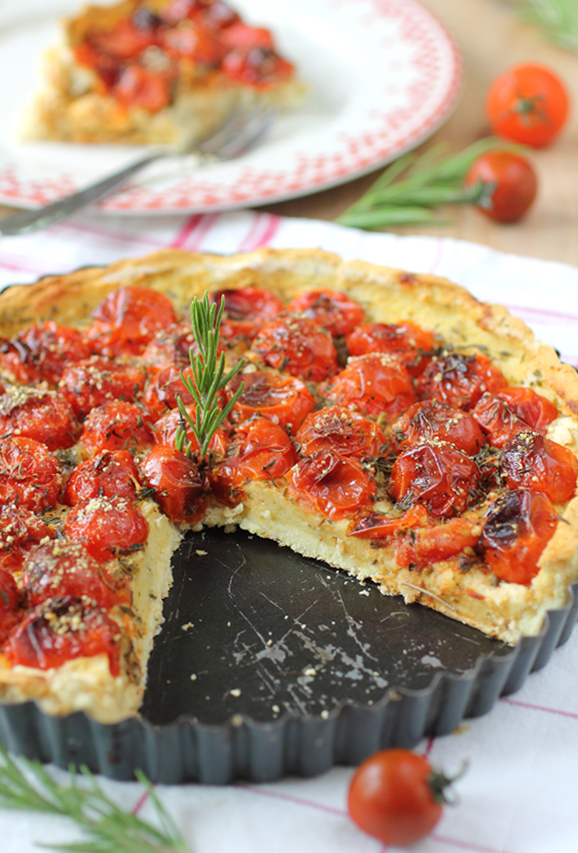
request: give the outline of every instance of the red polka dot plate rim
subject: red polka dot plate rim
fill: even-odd
[[[305,101],[295,112],[281,116],[262,142],[237,160],[200,166],[194,157],[168,159],[155,164],[98,206],[104,211],[133,214],[216,211],[263,204],[310,194],[340,184],[378,168],[419,145],[445,122],[461,93],[463,73],[460,51],[443,24],[416,0],[275,0],[239,0],[234,5],[247,20],[270,27],[282,52],[293,61],[310,90]],[[143,152],[134,147],[96,146],[53,143],[25,143],[17,141],[17,129],[24,105],[37,85],[41,52],[56,39],[58,17],[78,8],[78,0],[5,0],[0,7],[0,74],[14,83],[0,90],[0,109],[5,119],[0,130],[0,202],[30,209],[55,201],[126,164]]]

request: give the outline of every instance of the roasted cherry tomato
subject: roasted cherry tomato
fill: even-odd
[[[418,529],[408,530],[408,535],[396,539],[395,547],[396,564],[402,567],[412,567],[416,569],[421,569],[433,563],[447,560],[462,554],[466,548],[468,557],[473,557],[473,549],[479,541],[482,529],[479,522],[464,518],[450,518],[442,523],[425,525]]]
[[[491,506],[486,514],[480,543],[486,561],[496,576],[505,581],[528,585],[539,570],[538,561],[547,543],[555,531],[558,517],[548,497],[526,489],[518,489],[507,492],[499,497]]]
[[[81,444],[93,453],[97,453],[103,450],[114,450],[143,449],[151,446],[155,443],[154,434],[154,426],[151,418],[140,404],[117,400],[113,400],[101,406],[93,408],[88,414],[84,422],[79,440]]]
[[[270,48],[257,46],[251,47],[244,46],[231,50],[224,58],[221,65],[223,72],[236,81],[259,88],[265,88],[274,83],[287,78],[294,72],[294,66],[282,58]]]
[[[416,393],[420,399],[436,399],[458,408],[467,409],[475,404],[485,391],[496,394],[507,385],[505,378],[499,369],[484,354],[468,355],[450,350],[433,358],[421,376],[416,379]]]
[[[43,444],[27,438],[13,436],[0,440],[0,500],[5,503],[11,503],[39,513],[48,508],[55,507],[58,502],[62,481],[62,473],[58,462]]]
[[[444,799],[444,790],[453,780],[433,770],[427,759],[405,749],[388,749],[376,753],[361,763],[353,775],[348,792],[348,808],[351,818],[362,830],[387,845],[404,846],[412,844],[430,833],[441,818]]]
[[[507,387],[498,392],[497,396],[505,400],[516,415],[535,431],[544,432],[549,424],[557,418],[557,408],[545,397],[536,393],[533,389],[525,387]]]
[[[119,673],[121,631],[119,627],[102,609],[79,598],[65,597],[45,602],[30,612],[12,633],[3,651],[11,663],[45,670],[61,666],[65,662],[81,656],[88,657],[103,654],[107,654],[111,673],[115,678]]]
[[[157,369],[151,368],[142,398],[143,403],[154,421],[163,416],[169,411],[177,408],[177,397],[181,398],[186,407],[190,406],[194,403],[194,399],[183,383],[182,374],[193,380],[193,373],[191,368],[180,368],[176,365],[172,364]]]
[[[416,400],[411,379],[406,369],[400,361],[390,355],[377,353],[350,358],[346,367],[334,377],[325,394],[328,400],[338,405],[358,410],[362,414],[381,418],[387,421],[392,420]]]
[[[304,316],[284,313],[264,325],[253,340],[251,350],[262,358],[266,364],[281,371],[305,380],[320,382],[337,372],[337,354],[330,334],[319,327],[315,322]]]
[[[151,288],[132,286],[122,287],[111,293],[92,311],[93,323],[87,333],[94,349],[100,353],[109,356],[140,353],[159,330],[168,328],[177,322],[177,318],[171,300],[164,294]]]
[[[287,307],[288,312],[300,313],[310,318],[323,328],[328,330],[333,337],[348,335],[354,328],[360,324],[364,316],[363,308],[344,294],[337,291],[323,290],[313,290],[302,293],[291,301]]]
[[[191,326],[183,323],[174,325],[158,331],[148,344],[140,356],[145,364],[157,367],[163,365],[168,366],[173,365],[182,369],[190,366],[190,352],[192,348],[195,355],[198,349]]]
[[[483,430],[490,444],[499,448],[503,447],[507,440],[520,432],[528,430],[528,425],[522,420],[518,416],[505,400],[500,397],[485,392],[471,410],[471,416]]]
[[[169,104],[171,100],[171,86],[174,76],[170,71],[161,73],[156,69],[151,69],[139,64],[131,64],[125,68],[121,69],[112,91],[118,101],[128,107],[137,107],[152,113],[157,113]],[[117,342],[111,340],[109,346],[120,347]]]
[[[297,455],[286,432],[282,427],[263,417],[254,417],[236,427],[232,448],[232,453],[211,471],[211,485],[218,498],[227,504],[233,504],[242,498],[242,486],[252,480],[269,480],[273,482],[284,475],[297,462]]]
[[[242,381],[245,387],[229,415],[231,422],[244,421],[257,414],[283,426],[289,427],[294,434],[315,405],[315,399],[303,381],[295,377],[286,377],[272,371],[256,371],[252,373],[237,374],[226,388],[227,401],[233,396]]]
[[[80,428],[71,405],[63,395],[51,390],[42,390],[29,386],[14,386],[0,398],[0,434],[4,436],[15,435],[30,438],[43,444],[51,451],[68,448],[75,444]]]
[[[321,450],[309,457],[302,459],[297,466],[288,473],[288,493],[306,508],[331,520],[349,517],[363,507],[370,507],[376,495],[376,486],[373,477],[356,459],[344,456],[332,450]]]
[[[0,569],[0,643],[4,643],[9,634],[24,616],[26,612],[20,608],[20,594],[13,576],[7,571]]]
[[[106,561],[112,559],[118,555],[140,549],[147,540],[149,529],[148,523],[135,504],[123,498],[111,498],[100,497],[81,501],[71,509],[64,522],[63,527],[65,533],[70,539],[82,543],[88,552],[98,560]]]
[[[154,492],[154,496],[164,513],[173,521],[192,523],[201,519],[207,506],[209,489],[205,476],[201,473],[197,464],[175,448],[157,444],[147,455],[140,465],[145,482]]]
[[[531,63],[525,63],[513,67],[498,76],[493,82],[487,94],[486,111],[493,132],[504,138],[536,147],[546,146],[555,139],[565,124],[569,107],[569,97],[565,86],[555,72],[542,65]]]
[[[134,365],[117,361],[102,357],[96,356],[90,359],[73,364],[65,369],[59,387],[72,406],[78,418],[82,421],[90,410],[111,400],[119,400],[134,401],[142,391],[145,379],[144,371]]]
[[[174,447],[178,428],[184,426],[187,438],[191,445],[190,454],[194,458],[199,449],[198,441],[189,424],[183,419],[179,410],[175,409],[168,412],[155,422],[155,440],[157,444]],[[209,443],[209,449],[222,456],[226,454],[228,443],[228,431],[223,428],[218,428],[213,435]],[[196,410],[193,406],[186,409],[194,423],[196,415]]]
[[[126,60],[137,57],[143,51],[155,44],[154,30],[136,26],[132,20],[121,19],[112,28],[93,30],[89,32],[90,41],[99,52]]]
[[[346,345],[350,355],[355,356],[378,352],[396,355],[404,364],[411,376],[417,376],[422,372],[432,354],[437,349],[437,342],[434,333],[425,330],[410,321],[406,321],[400,324],[371,323],[359,326],[346,337]]]
[[[211,300],[219,306],[224,298],[224,308],[221,325],[221,339],[230,344],[238,335],[253,339],[264,323],[278,315],[283,309],[283,304],[280,299],[270,292],[254,286],[249,286],[238,289],[223,289],[212,292]]]
[[[91,349],[83,333],[77,329],[59,324],[53,321],[47,321],[32,325],[18,335],[18,339],[28,350],[30,359],[38,373],[39,378],[48,382],[53,385],[58,384],[64,370],[69,363],[87,359],[91,354]]]
[[[501,470],[510,489],[525,488],[544,494],[554,503],[565,503],[575,495],[578,472],[578,461],[572,452],[563,446],[531,430],[519,433],[508,440],[504,445],[501,456]]]
[[[128,450],[118,450],[112,451],[106,450],[94,457],[81,463],[74,468],[67,482],[63,498],[64,503],[73,506],[81,501],[85,501],[99,497],[111,498],[118,497],[131,501],[136,500],[140,484],[140,476],[132,456]]]
[[[511,151],[493,150],[480,155],[471,166],[464,180],[465,188],[481,184],[482,190],[480,198],[476,203],[476,208],[491,219],[502,222],[512,222],[521,218],[528,210],[535,198],[538,187],[538,181],[533,166],[527,158]]]
[[[387,438],[377,423],[368,419],[356,412],[336,406],[331,406],[308,415],[296,435],[296,439],[301,455],[312,455],[318,451],[327,449],[336,451],[344,456],[361,458],[376,457],[382,454],[387,444]]]
[[[453,444],[460,450],[469,455],[476,455],[486,442],[482,431],[472,416],[448,404],[434,399],[413,403],[390,427],[388,432],[394,449],[399,450],[436,437]]]
[[[49,599],[66,596],[81,598],[108,610],[115,604],[112,582],[102,565],[87,552],[80,543],[58,540],[38,546],[25,557],[23,565],[23,582],[28,604],[34,607]]]
[[[26,384],[40,381],[41,377],[36,367],[29,347],[17,339],[4,339],[0,338],[0,369],[11,381]]]
[[[0,506],[0,566],[9,571],[18,571],[21,567],[24,555],[37,545],[42,540],[48,540],[55,537],[55,532],[34,513],[22,506],[8,505]]]
[[[434,518],[447,518],[461,514],[476,500],[479,474],[476,464],[470,457],[458,450],[455,446],[439,440],[416,445],[405,450],[397,457],[391,472],[391,493],[397,503],[404,499],[423,504]]]
[[[428,524],[428,514],[424,506],[416,505],[396,516],[387,516],[374,511],[362,511],[350,524],[346,535],[367,539],[383,539],[405,530],[414,530]]]

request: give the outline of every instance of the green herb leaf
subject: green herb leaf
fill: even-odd
[[[39,762],[21,758],[16,762],[0,744],[0,808],[19,809],[59,815],[70,819],[84,831],[86,839],[78,842],[49,845],[39,845],[54,849],[87,853],[189,853],[189,848],[173,821],[154,792],[151,783],[141,772],[137,772],[137,777],[147,790],[161,828],[148,823],[133,813],[122,810],[105,794],[95,778],[86,767],[79,768],[84,784],[80,787],[78,773],[71,767],[68,786],[59,785]]]
[[[575,0],[515,0],[523,19],[538,26],[547,38],[562,47],[573,52],[578,52],[578,5]]]
[[[481,182],[469,188],[463,188],[464,178],[477,157],[489,150],[498,149],[521,150],[519,146],[514,146],[494,137],[479,140],[460,153],[446,155],[447,147],[442,144],[433,147],[420,156],[414,153],[404,155],[390,165],[358,201],[345,211],[336,221],[341,224],[365,229],[384,228],[399,225],[439,222],[435,208],[450,204],[482,204],[487,197],[488,187]]]
[[[231,379],[241,370],[245,362],[243,358],[225,374],[225,356],[223,352],[218,355],[219,333],[225,303],[224,296],[219,307],[215,303],[211,304],[206,292],[201,300],[194,298],[190,308],[193,332],[198,349],[196,354],[190,349],[190,360],[193,377],[186,376],[181,372],[183,384],[196,403],[195,418],[191,417],[181,397],[177,395],[177,403],[181,419],[175,439],[175,448],[191,457],[191,444],[186,435],[186,425],[189,425],[199,445],[199,460],[204,461],[207,455],[209,444],[214,434],[230,412],[245,387],[242,381],[233,396],[222,409],[220,405],[220,393]]]

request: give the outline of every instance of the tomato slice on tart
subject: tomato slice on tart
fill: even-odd
[[[237,374],[225,390],[227,400],[232,398],[242,381],[244,387],[232,409],[229,418],[233,423],[243,422],[256,414],[265,417],[282,426],[289,427],[294,435],[305,418],[315,407],[315,398],[304,382],[296,377],[284,375],[274,371],[257,370],[251,373]]]
[[[223,341],[230,343],[239,336],[253,339],[259,330],[266,322],[279,314],[283,309],[283,302],[271,292],[255,286],[248,286],[243,288],[233,289],[221,289],[214,291],[211,295],[211,300],[219,306],[224,302],[221,329],[221,337]]]
[[[288,493],[300,504],[316,513],[324,516],[332,521],[349,517],[363,507],[369,507],[376,496],[376,485],[372,474],[357,459],[344,456],[332,450],[321,450],[301,460],[287,475]]]
[[[32,439],[16,436],[10,436],[0,440],[0,500],[5,503],[11,503],[37,513],[56,506],[59,500],[62,482],[62,470],[56,458],[44,445]]]
[[[121,399],[132,403],[141,393],[145,382],[145,369],[135,364],[111,359],[100,356],[94,356],[89,359],[69,365],[64,371],[58,387],[71,404],[78,419],[83,420],[92,409],[113,400]]]
[[[143,449],[151,446],[155,443],[153,421],[142,405],[122,400],[112,400],[100,406],[93,408],[88,414],[83,424],[79,442],[93,454],[105,450],[112,450]]]
[[[0,567],[8,571],[15,572],[20,570],[25,555],[42,541],[47,541],[56,537],[56,532],[35,513],[25,507],[12,504],[4,504],[0,509]]]
[[[301,455],[309,456],[321,450],[333,450],[344,456],[362,458],[377,457],[383,454],[388,444],[387,437],[377,423],[354,411],[338,406],[330,406],[308,415],[295,436]]]
[[[140,466],[145,484],[152,489],[156,500],[163,511],[172,521],[194,523],[202,518],[208,502],[208,484],[205,475],[200,471],[196,462],[173,447],[158,445],[147,454]]]
[[[151,288],[131,286],[119,288],[107,296],[92,312],[93,323],[86,333],[94,351],[102,355],[113,356],[140,353],[159,330],[168,328],[177,322],[177,317],[171,301],[166,295]]]
[[[364,312],[361,306],[341,292],[326,290],[311,290],[303,292],[293,299],[287,306],[287,311],[294,313],[300,313],[314,321],[323,328],[327,329],[333,337],[343,336],[347,335],[355,329],[364,318]]]
[[[31,326],[22,333],[17,336],[17,340],[27,349],[29,360],[38,374],[38,378],[52,385],[57,385],[67,364],[89,358],[92,351],[84,333],[73,327],[63,325],[51,320],[48,320]]]
[[[33,439],[45,445],[50,451],[69,448],[76,443],[80,429],[72,406],[63,395],[53,390],[43,389],[32,386],[12,386],[0,398],[0,436],[15,435]]]
[[[397,359],[389,355],[376,353],[350,358],[346,367],[332,379],[325,391],[325,395],[332,403],[354,409],[365,415],[377,418],[386,422],[393,420],[404,410],[416,400],[411,378],[403,364]]]
[[[501,470],[509,489],[527,488],[544,494],[554,503],[563,503],[571,499],[575,494],[578,475],[578,461],[572,452],[565,447],[531,430],[516,434],[504,444],[501,457]]]
[[[141,482],[140,475],[132,455],[128,450],[104,450],[93,457],[78,464],[71,473],[66,484],[63,495],[63,502],[69,506],[73,506],[82,501],[87,501],[99,497],[112,498],[117,497],[132,501],[137,499]]]
[[[498,392],[497,396],[506,401],[508,405],[516,414],[522,420],[532,429],[539,432],[544,432],[549,424],[557,418],[558,414],[556,408],[552,402],[529,387],[505,387]]]
[[[497,393],[507,386],[507,381],[499,369],[491,361],[489,357],[483,354],[468,355],[450,349],[432,358],[425,370],[416,380],[416,393],[419,399],[436,399],[459,408],[467,409],[474,405],[485,392]]]
[[[80,543],[63,540],[53,540],[37,547],[26,556],[23,563],[23,587],[28,604],[34,607],[48,600],[64,596],[77,597],[95,604],[106,610],[110,610],[114,605],[116,600],[112,582],[101,563],[89,554]]]
[[[439,341],[435,334],[424,329],[409,320],[399,324],[371,323],[360,325],[347,335],[346,344],[350,356],[358,356],[370,353],[386,353],[397,356],[403,363],[411,376],[417,376],[423,371],[429,360],[439,346]]]
[[[251,344],[251,351],[260,357],[264,363],[280,371],[307,381],[318,382],[325,380],[338,371],[337,354],[331,335],[306,316],[285,313],[264,324]]]
[[[124,498],[114,497],[110,499],[100,496],[92,499],[80,501],[72,507],[63,524],[63,531],[69,538],[82,544],[90,554],[98,560],[108,561],[120,554],[142,549],[147,539],[149,531],[148,523],[136,504]]]
[[[394,449],[398,451],[426,440],[437,438],[455,445],[458,449],[471,456],[476,455],[486,443],[485,435],[472,415],[435,399],[413,403],[388,427],[388,434]]]

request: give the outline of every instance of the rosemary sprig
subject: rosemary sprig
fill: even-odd
[[[21,758],[18,764],[0,745],[0,807],[41,812],[69,818],[83,830],[86,836],[84,841],[49,845],[42,842],[41,846],[66,851],[76,851],[84,853],[189,853],[189,849],[180,832],[156,795],[150,782],[141,772],[137,771],[138,780],[145,786],[154,805],[160,828],[153,826],[131,812],[123,811],[106,795],[88,769],[82,766],[79,771],[87,785],[78,786],[79,777],[74,768],[70,769],[70,784],[66,786],[59,785],[44,768],[40,762]]]
[[[578,5],[575,0],[515,0],[517,6],[523,19],[538,26],[549,39],[567,50],[578,52]]]
[[[442,156],[448,149],[442,144],[433,147],[420,156],[414,153],[405,154],[389,166],[359,200],[338,217],[337,223],[364,229],[383,228],[400,225],[439,222],[434,208],[448,204],[487,204],[493,187],[481,182],[468,188],[463,188],[463,181],[469,169],[477,157],[488,150],[500,148],[518,149],[493,136],[478,141],[459,153]]]
[[[181,397],[177,395],[177,402],[181,418],[175,439],[176,448],[191,457],[191,444],[186,434],[186,424],[189,425],[199,445],[199,458],[202,463],[206,458],[210,441],[216,431],[230,412],[243,390],[245,384],[241,382],[237,390],[224,408],[220,407],[220,392],[226,385],[243,367],[246,360],[242,359],[225,375],[225,356],[222,351],[218,357],[219,332],[225,304],[224,296],[219,307],[215,303],[210,304],[206,291],[202,299],[193,298],[190,311],[193,332],[198,349],[197,354],[190,348],[190,360],[193,377],[180,373],[184,386],[194,399],[196,406],[194,419],[190,416]]]

